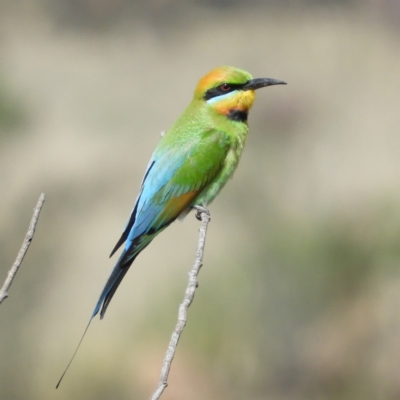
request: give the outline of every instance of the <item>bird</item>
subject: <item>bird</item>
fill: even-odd
[[[206,208],[220,192],[237,167],[248,135],[248,113],[254,102],[256,90],[267,86],[287,84],[280,80],[269,78],[253,78],[251,74],[242,69],[229,66],[222,66],[214,69],[201,78],[195,89],[192,101],[171,127],[162,136],[151,157],[144,175],[136,201],[121,236],[112,251],[110,257],[124,244],[124,247],[102,291],[79,343],[69,363],[65,369],[56,387],[58,388],[78,349],[93,318],[99,313],[102,320],[119,285],[138,255],[150,244],[153,239],[179,217],[183,217],[196,207]]]

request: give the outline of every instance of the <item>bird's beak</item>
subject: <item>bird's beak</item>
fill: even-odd
[[[247,82],[246,83],[243,87],[243,90],[255,90],[264,87],[273,85],[277,85],[281,84],[285,85],[287,83],[285,82],[280,80],[268,78],[255,78],[257,79],[252,79]]]

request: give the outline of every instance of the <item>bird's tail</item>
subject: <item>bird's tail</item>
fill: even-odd
[[[103,318],[105,312],[115,292],[123,278],[139,252],[135,253],[132,258],[127,259],[125,250],[119,259],[116,264],[110,276],[107,281],[94,310],[93,314],[92,314],[81,338],[70,360],[60,378],[56,386],[58,388],[64,376],[72,362],[78,350],[95,315],[97,315],[101,307],[100,318]]]
[[[111,274],[108,279],[102,291],[98,301],[91,317],[92,318],[100,312],[100,319],[102,319],[113,296],[119,285],[135,259],[138,254],[137,253],[131,258],[123,263],[122,262],[125,255],[123,252],[120,258],[113,269]]]
[[[56,386],[58,388],[64,376],[72,362],[79,348],[94,317],[100,312],[100,318],[102,319],[114,294],[129,268],[139,253],[149,244],[159,231],[158,231],[148,235],[143,235],[137,238],[132,244],[132,248],[124,250],[119,258],[110,275],[96,305],[83,334],[70,360],[60,378]]]
[[[103,319],[108,306],[119,285],[132,264],[138,255],[153,239],[160,231],[160,230],[151,234],[147,234],[137,237],[133,243],[131,248],[126,248],[122,253],[112,271],[108,279],[96,305],[91,318],[95,317],[100,312],[100,319]]]

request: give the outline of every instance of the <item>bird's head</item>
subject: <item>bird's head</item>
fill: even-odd
[[[236,68],[228,66],[224,66],[215,69],[211,71],[200,80],[196,88],[194,96],[195,100],[203,101],[209,106],[214,108],[218,113],[226,116],[230,119],[243,122],[247,121],[247,115],[254,102],[256,89],[272,85],[282,84],[286,84],[285,82],[268,78],[259,78],[255,79],[246,71]]]

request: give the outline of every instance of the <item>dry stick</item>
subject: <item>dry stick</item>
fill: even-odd
[[[189,275],[189,280],[183,301],[179,307],[178,320],[170,341],[163,363],[157,389],[154,392],[150,399],[151,400],[158,400],[162,394],[164,390],[168,385],[167,381],[173,358],[175,354],[178,342],[181,335],[186,324],[188,309],[194,298],[195,292],[198,285],[197,276],[202,265],[202,261],[204,252],[205,242],[208,224],[210,220],[210,215],[208,209],[198,206],[194,207],[197,211],[196,217],[201,221],[201,225],[199,229],[199,237],[195,260],[192,268],[188,275]]]
[[[8,290],[11,285],[20,266],[26,254],[34,235],[40,212],[42,207],[45,200],[45,195],[46,194],[42,193],[39,198],[37,203],[26,235],[21,248],[14,263],[12,267],[9,271],[6,279],[4,282],[3,286],[0,290],[0,303],[6,298],[8,297]]]

